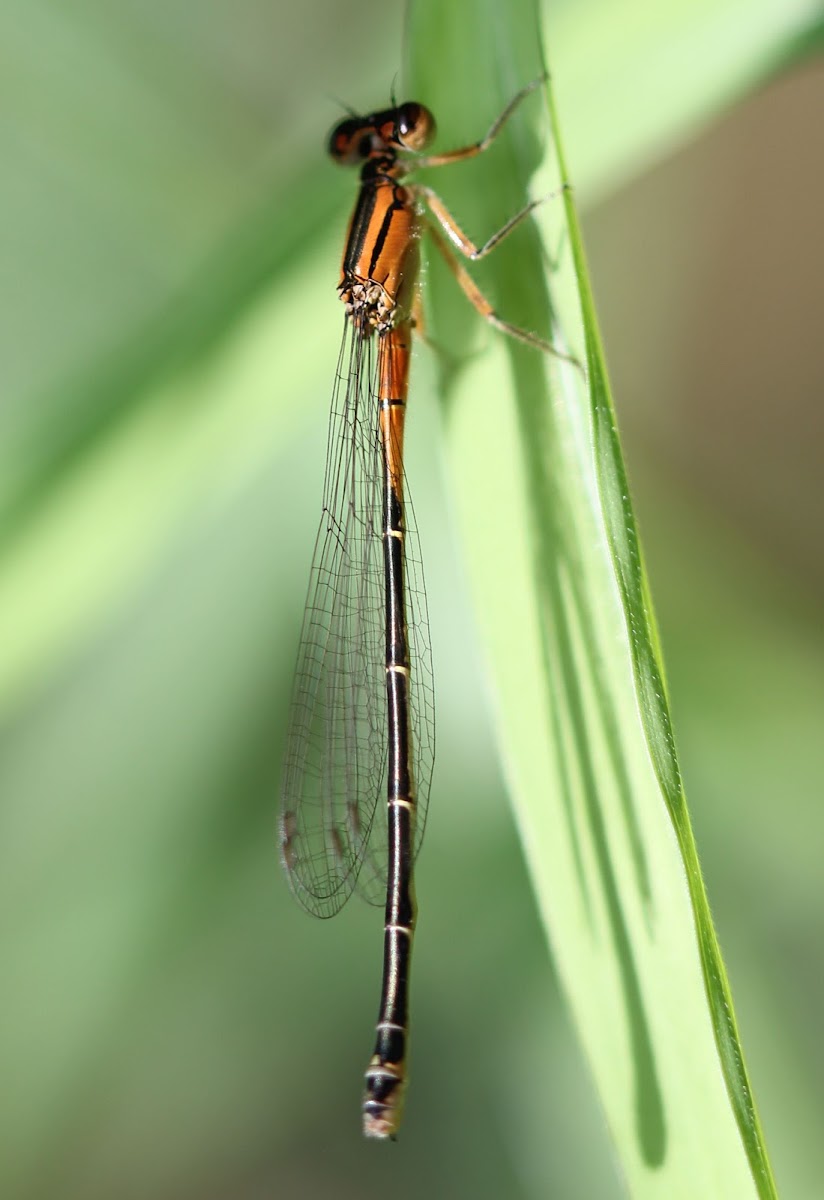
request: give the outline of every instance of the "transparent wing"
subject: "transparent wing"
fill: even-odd
[[[280,835],[283,860],[294,895],[307,910],[323,918],[336,914],[356,888],[371,904],[385,901],[387,868],[387,730],[382,486],[383,458],[378,422],[376,335],[365,335],[360,325],[349,319],[344,334],[332,399],[322,517],[315,548],[295,679],[283,779]],[[405,570],[411,674],[410,721],[417,807],[415,853],[423,836],[434,757],[434,695],[430,640],[418,533],[407,491],[405,506]]]

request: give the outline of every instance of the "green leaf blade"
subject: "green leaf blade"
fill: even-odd
[[[603,1103],[630,1192],[637,1197],[769,1197],[775,1195],[685,807],[655,630],[574,203],[568,193],[562,205],[546,205],[540,216],[544,248],[567,245],[566,262],[556,274],[528,234],[505,245],[483,282],[500,314],[543,333],[548,323],[559,337],[549,298],[551,292],[568,340],[586,362],[588,387],[575,369],[515,345],[488,344],[462,371],[445,371],[448,450],[454,497],[487,659],[498,733],[513,803],[543,923]],[[517,31],[536,26],[531,4],[507,8],[516,31],[508,42],[500,18],[494,55],[483,37],[472,43],[469,18],[457,23],[465,44],[453,45],[435,10],[421,3],[413,11],[448,62],[476,55],[475,74],[487,83],[454,100],[459,109],[476,107],[481,130],[517,89],[541,71],[541,62]],[[517,170],[525,182],[534,168],[527,131],[516,129],[487,155],[498,160],[474,191],[443,180],[453,212],[476,209],[484,238],[500,221],[500,175]],[[415,61],[415,91],[439,113],[453,111],[452,97],[431,56]],[[530,191],[537,195],[567,177],[554,110],[549,101],[554,137]]]

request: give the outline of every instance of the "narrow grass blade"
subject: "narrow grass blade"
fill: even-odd
[[[481,280],[505,318],[569,343],[586,364],[586,373],[494,337],[479,351],[476,328],[465,325],[436,270],[434,339],[458,350],[441,358],[447,433],[455,499],[489,667],[492,700],[513,803],[547,936],[598,1088],[633,1197],[772,1197],[775,1191],[745,1069],[726,977],[708,908],[684,801],[655,633],[572,193],[543,207],[542,244],[534,227],[507,241]],[[450,122],[441,129],[443,146],[472,140],[525,82],[541,73],[535,8],[525,1],[505,6],[415,4],[410,24],[413,91]],[[541,162],[536,139],[546,108],[521,113],[506,137],[462,180],[442,180],[448,203],[483,238],[523,203],[527,185],[535,195],[567,178],[555,112],[547,85],[551,133]],[[538,1106],[547,1080],[524,1081],[524,1106]]]

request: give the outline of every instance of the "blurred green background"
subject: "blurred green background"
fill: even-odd
[[[410,436],[410,471],[426,559],[439,705],[438,760],[418,889],[421,911],[413,993],[413,1080],[402,1139],[394,1148],[361,1144],[358,1095],[377,1003],[381,915],[355,903],[334,923],[311,922],[292,902],[277,863],[274,826],[286,709],[320,497],[328,397],[342,320],[333,288],[353,179],[324,161],[323,138],[345,102],[357,109],[384,104],[402,61],[402,8],[308,0],[294,9],[261,0],[223,4],[7,0],[0,12],[2,74],[0,529],[0,916],[3,977],[0,1035],[0,1193],[14,1198],[234,1198],[393,1195],[613,1197],[623,1194],[602,1120],[551,973],[494,757],[477,642],[461,610],[466,594],[440,463],[437,405],[418,389]],[[661,631],[688,799],[781,1195],[819,1200],[823,1175],[824,817],[821,801],[824,690],[821,292],[824,68],[815,48],[814,7],[682,4],[661,30],[651,4],[557,3],[557,39],[549,46]],[[544,1110],[524,1112],[519,1087],[543,1078]],[[620,34],[640,57],[618,54]]]

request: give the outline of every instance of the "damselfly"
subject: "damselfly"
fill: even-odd
[[[345,330],[333,391],[322,518],[315,550],[297,668],[286,753],[280,832],[282,858],[294,894],[307,911],[324,918],[336,914],[356,888],[370,903],[385,903],[384,964],[376,1043],[366,1074],[362,1124],[367,1137],[393,1137],[399,1127],[405,1083],[410,955],[416,914],[412,867],[422,839],[434,759],[434,697],[430,643],[418,535],[405,485],[403,439],[412,332],[419,317],[418,269],[420,236],[424,231],[434,241],[472,305],[492,326],[541,350],[569,359],[543,339],[500,318],[445,242],[442,233],[470,260],[482,259],[541,202],[532,201],[480,247],[463,232],[433,189],[406,179],[412,170],[455,163],[486,151],[518,104],[543,82],[538,79],[517,93],[480,142],[447,153],[423,155],[435,132],[435,119],[425,106],[412,102],[339,123],[331,133],[328,152],[339,164],[361,165],[360,190],[349,228],[338,291],[346,307]]]

